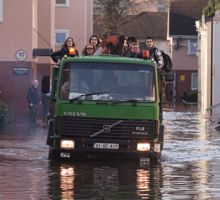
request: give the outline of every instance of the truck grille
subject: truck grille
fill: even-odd
[[[147,139],[153,138],[156,128],[156,121],[154,120],[134,120],[112,119],[99,119],[79,118],[75,118],[63,117],[59,119],[60,121],[59,125],[60,123],[59,131],[62,136],[86,137],[102,138],[106,138],[107,137],[113,139],[119,138],[122,139],[136,139],[143,138],[143,137]]]

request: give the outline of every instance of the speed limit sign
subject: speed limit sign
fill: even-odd
[[[27,54],[25,50],[18,50],[16,53],[16,59],[19,61],[23,61],[27,59]]]

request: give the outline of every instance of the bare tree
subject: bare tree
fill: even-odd
[[[95,18],[93,18],[97,21],[93,22],[103,27],[104,32],[109,33],[116,33],[119,25],[120,24],[118,23],[123,21],[123,19],[127,19],[132,16],[136,15],[144,11],[151,6],[155,6],[162,5],[167,8],[169,1],[170,0],[94,0],[94,10]]]
[[[122,16],[126,15],[127,9],[125,8],[128,8],[130,4],[129,0],[95,0],[94,3],[94,13],[97,15],[96,20],[98,20],[101,26],[104,28],[105,32],[110,33],[116,32],[118,23],[116,22],[121,20]]]

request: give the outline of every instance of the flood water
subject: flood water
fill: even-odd
[[[126,161],[110,161],[106,162],[96,161],[80,161],[69,163],[52,163],[47,160],[48,147],[45,145],[46,137],[46,128],[41,125],[34,127],[29,127],[24,123],[18,123],[3,131],[0,131],[0,200],[29,200],[45,200],[52,199],[73,200],[77,199],[84,200],[88,199],[97,200],[125,199],[128,200],[143,199],[156,200],[220,200],[220,130],[218,122],[220,118],[216,117],[211,119],[197,112],[184,111],[186,112],[164,112],[165,137],[164,149],[161,162],[157,164],[143,163],[138,163]]]

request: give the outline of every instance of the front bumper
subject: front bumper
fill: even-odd
[[[53,160],[68,159],[86,159],[84,158],[91,159],[100,159],[98,158],[105,159],[133,159],[146,158],[148,157],[160,155],[161,152],[155,152],[154,149],[154,143],[151,141],[143,141],[150,143],[152,148],[148,151],[137,151],[137,143],[141,141],[119,140],[108,140],[108,141],[101,139],[85,139],[79,138],[81,139],[74,139],[75,143],[75,148],[73,149],[61,149],[59,146],[58,148],[50,146],[49,154],[49,158]],[[120,145],[118,149],[94,148],[94,143],[112,144],[116,144]]]
[[[143,153],[144,152],[113,152],[97,151],[95,152],[72,150],[73,151],[50,148],[49,153],[49,159],[54,160],[58,160],[65,159],[72,160],[91,159],[127,159],[125,160],[136,159],[145,158],[157,156],[159,154],[151,151]]]

